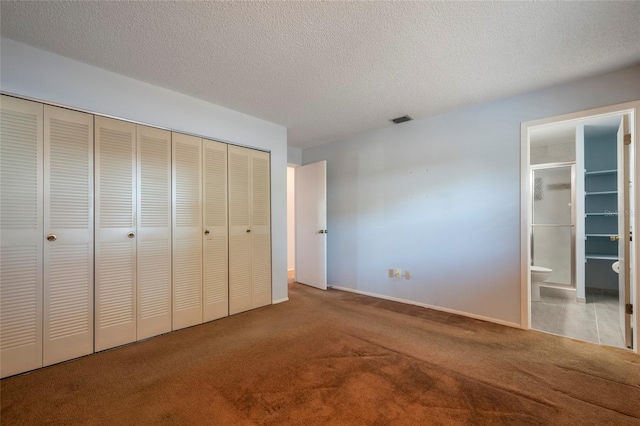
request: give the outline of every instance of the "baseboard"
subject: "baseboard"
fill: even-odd
[[[289,301],[289,298],[287,297],[284,298],[276,300],[274,300],[273,299],[272,304],[277,304]]]
[[[435,310],[458,315],[506,326],[514,328],[522,329],[520,324],[483,316],[438,306],[417,302],[405,299],[397,298],[364,291],[356,290],[350,288],[335,286],[329,286],[329,288],[373,297],[386,300],[412,305]]]

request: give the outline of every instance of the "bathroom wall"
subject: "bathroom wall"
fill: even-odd
[[[640,99],[640,65],[604,75],[584,79],[542,90],[384,128],[304,150],[302,154],[303,164],[327,160],[328,252],[328,284],[335,286],[483,318],[506,324],[520,324],[520,219],[520,130],[522,122]],[[387,268],[401,268],[412,272],[412,280],[388,278]]]
[[[550,143],[542,145],[538,145],[530,147],[530,164],[534,165],[538,164],[575,161],[576,157],[576,153],[575,140],[569,140],[567,141]]]

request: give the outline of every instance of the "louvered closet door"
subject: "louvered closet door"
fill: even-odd
[[[132,123],[96,116],[95,121],[95,222],[95,350],[99,351],[136,341],[136,201],[136,125]]]
[[[204,198],[203,207],[204,230],[203,251],[203,282],[204,302],[203,321],[211,321],[228,315],[228,249],[227,238],[228,234],[227,223],[227,144],[208,140],[203,140],[203,194]]]
[[[48,365],[88,354],[93,352],[94,285],[93,242],[93,119],[92,115],[44,105],[44,191],[45,195],[44,212],[44,232],[52,241],[44,240],[44,334],[43,365]]]
[[[138,172],[138,192],[137,255],[137,339],[139,340],[171,331],[171,158],[171,133],[163,130],[137,125]]]
[[[252,274],[252,309],[271,304],[271,244],[270,221],[270,153],[251,150],[251,228],[252,242],[251,246]]]
[[[172,161],[173,185],[172,190],[173,200],[173,330],[202,323],[202,206],[201,139],[194,137],[176,133],[172,133]]]
[[[233,314],[252,309],[251,294],[251,247],[250,196],[250,171],[251,155],[249,149],[229,145],[228,150],[229,227],[229,313]]]
[[[3,96],[0,99],[0,314],[0,378],[42,367],[42,323],[43,199],[43,105],[36,103]]]

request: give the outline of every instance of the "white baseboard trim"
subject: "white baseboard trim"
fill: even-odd
[[[392,297],[369,292],[362,291],[349,288],[336,286],[329,286],[329,288],[373,297],[386,300],[412,305],[435,310],[458,315],[506,326],[514,328],[522,329],[520,324],[474,314],[447,308],[413,301],[410,300]]]
[[[276,300],[272,300],[272,304],[277,304],[289,301],[289,298],[287,297],[284,298]]]

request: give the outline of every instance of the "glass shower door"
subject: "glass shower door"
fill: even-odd
[[[547,282],[567,286],[575,286],[575,265],[574,190],[574,165],[550,166],[540,166],[533,167],[532,174],[533,213],[532,220],[532,253],[533,265],[549,268],[553,271]]]

